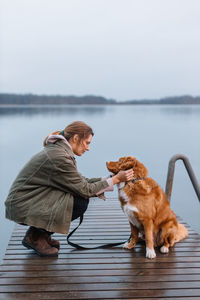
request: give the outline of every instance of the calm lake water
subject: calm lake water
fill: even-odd
[[[168,162],[174,154],[181,153],[188,156],[198,179],[200,179],[200,106],[171,106],[84,106],[12,107],[6,107],[0,108],[0,127],[1,131],[0,146],[0,177],[1,181],[0,198],[0,238],[1,242],[0,257],[1,261],[11,234],[14,224],[4,218],[4,202],[11,184],[22,167],[33,155],[42,149],[42,143],[47,134],[53,131],[62,129],[72,121],[81,120],[89,124],[95,132],[90,151],[77,159],[79,170],[84,176],[91,177],[102,176],[108,174],[104,163],[109,160],[117,160],[120,156],[132,155],[145,164],[149,171],[149,176],[154,178],[164,190],[166,181]],[[193,189],[186,171],[181,161],[177,161],[171,203],[174,211],[193,227],[200,234],[200,205]],[[107,197],[117,196],[116,187],[114,192],[107,193]]]

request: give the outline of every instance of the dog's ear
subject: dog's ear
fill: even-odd
[[[120,170],[127,170],[133,168],[134,166],[133,162],[129,161],[125,162],[124,163],[120,165]]]
[[[134,157],[130,156],[126,157],[124,157],[119,159],[119,161],[120,167],[119,165],[120,170],[127,170],[133,168],[134,168],[134,167],[136,163],[136,159]]]
[[[119,164],[120,163],[116,162],[108,161],[110,162],[106,162],[107,169],[111,172],[115,174],[117,174],[119,171]]]

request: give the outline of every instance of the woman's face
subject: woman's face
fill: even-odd
[[[86,152],[84,151],[89,151],[90,144],[92,139],[92,134],[90,134],[87,138],[83,139],[80,141],[79,142],[79,137],[76,133],[76,135],[74,135],[72,139],[69,142],[72,148],[72,150],[76,156],[77,155],[80,156]]]

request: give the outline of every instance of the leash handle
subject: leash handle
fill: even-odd
[[[114,243],[110,243],[99,246],[93,247],[85,247],[77,244],[70,241],[69,240],[69,239],[78,228],[81,224],[83,220],[83,214],[82,216],[81,214],[80,219],[78,226],[69,233],[67,237],[67,243],[73,247],[79,250],[84,250],[99,249],[103,249],[112,247],[120,245],[125,243],[126,241]],[[130,236],[128,240],[132,237]]]

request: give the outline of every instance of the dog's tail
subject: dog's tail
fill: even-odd
[[[178,229],[176,233],[175,239],[175,243],[180,241],[181,240],[185,239],[188,235],[188,231],[184,225],[182,224],[178,224]]]

